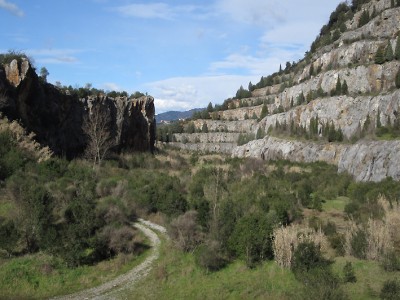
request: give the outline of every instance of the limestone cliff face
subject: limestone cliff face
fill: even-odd
[[[400,31],[400,7],[392,7],[392,0],[371,0],[358,11],[354,13],[354,17],[346,22],[346,31],[340,34],[340,37],[330,44],[319,48],[299,62],[296,67],[274,75],[272,85],[254,90],[250,98],[228,102],[229,109],[212,114],[215,120],[198,120],[196,124],[198,130],[205,121],[209,130],[216,132],[223,128],[225,133],[246,133],[252,136],[261,128],[265,132],[279,124],[294,125],[309,129],[311,121],[317,119],[320,131],[325,124],[332,124],[341,129],[345,138],[350,139],[360,137],[360,132],[369,118],[372,128],[379,123],[383,126],[394,124],[394,120],[399,120],[400,104],[400,90],[395,83],[396,76],[400,71],[400,60],[393,60],[380,64],[375,64],[375,55],[379,47],[390,44],[394,51]],[[390,176],[400,181],[400,141],[376,141],[360,140],[356,144],[316,142],[304,142],[274,138],[269,136],[263,139],[252,141],[245,145],[238,147],[232,141],[238,135],[225,135],[215,134],[198,137],[181,136],[186,143],[176,143],[180,148],[205,151],[221,151],[216,145],[223,143],[223,152],[238,157],[254,157],[262,159],[285,159],[301,162],[324,161],[338,166],[339,172],[347,171],[360,181],[378,181]],[[339,96],[334,93],[338,80],[347,83],[348,91]],[[363,11],[368,11],[373,16],[368,23],[360,27],[359,20]],[[262,120],[252,119],[261,116],[264,102],[270,113]]]
[[[326,144],[321,144],[309,142],[289,141],[272,137],[267,137],[261,140],[253,141],[245,145],[235,148],[231,154],[235,157],[253,157],[268,160],[283,159],[298,162],[309,162],[322,161],[339,166],[337,171],[341,172],[345,171],[354,176],[357,181],[379,181],[389,176],[396,180],[400,180],[400,161],[399,157],[400,145],[400,141],[388,141],[380,142],[375,141],[353,144],[355,145],[336,144],[332,143]]]
[[[137,99],[118,98],[114,99],[103,96],[85,99],[78,99],[77,97],[65,94],[52,85],[41,81],[26,59],[14,60],[0,69],[0,87],[2,95],[0,102],[0,111],[11,120],[17,120],[30,132],[34,132],[38,142],[49,147],[54,153],[71,158],[81,154],[86,146],[87,138],[82,129],[83,122],[93,105],[99,105],[103,108],[109,110],[111,118],[110,126],[117,143],[117,150],[152,151],[154,148],[155,134],[154,101],[153,97],[144,97]]]

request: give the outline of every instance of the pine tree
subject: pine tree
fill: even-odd
[[[380,45],[375,55],[375,57],[374,59],[376,64],[383,64],[385,61],[385,49],[384,45]]]
[[[310,77],[314,75],[314,67],[313,63],[311,63],[309,73]]]
[[[396,75],[395,82],[397,88],[400,88],[400,68]]]
[[[392,46],[390,40],[389,40],[385,50],[385,60],[388,61],[392,61],[394,57]]]
[[[345,79],[342,85],[342,92],[341,90],[342,95],[348,95],[348,86],[346,81]]]
[[[202,129],[202,133],[208,133],[208,128],[207,123],[203,123]]]
[[[269,111],[268,113],[268,108],[266,104],[264,104],[262,108],[261,115],[260,114],[260,119],[266,118],[265,117],[268,115]]]
[[[376,122],[376,126],[377,128],[381,128],[382,127],[381,120],[381,114],[379,109],[378,109]]]
[[[368,10],[364,10],[360,17],[358,26],[361,27],[365,25],[370,21],[370,17],[369,12]]]
[[[341,82],[339,77],[338,77],[336,85],[336,91],[335,89],[336,95],[340,95],[342,91],[342,87]]]
[[[395,59],[400,60],[400,36],[399,34],[397,38],[396,45],[394,55],[394,57]]]

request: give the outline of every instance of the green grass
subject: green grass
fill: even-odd
[[[371,299],[379,299],[379,295],[384,282],[390,279],[395,279],[400,280],[400,272],[385,272],[378,262],[372,261],[361,260],[351,257],[337,257],[333,266],[333,270],[338,274],[344,275],[342,273],[343,268],[347,261],[353,262],[352,263],[357,280],[357,283],[346,283],[343,287],[350,299],[358,300]]]
[[[12,210],[13,206],[10,202],[4,200],[0,200],[0,216],[5,217],[9,216],[10,211]]]
[[[351,200],[347,197],[343,197],[343,196],[332,200],[326,201],[322,204],[322,207],[323,211],[327,212],[338,211],[343,212],[345,207],[350,201]]]
[[[72,269],[66,267],[60,260],[48,255],[41,253],[26,256],[18,258],[0,260],[0,299],[43,299],[58,295],[63,295],[72,293],[99,285],[112,279],[121,274],[125,273],[142,262],[150,252],[148,250],[139,256],[125,256],[121,255],[111,260],[102,262],[94,266],[83,266]]]
[[[237,261],[229,265],[224,269],[214,273],[208,273],[196,266],[193,255],[179,252],[175,250],[170,246],[166,245],[161,252],[161,258],[149,276],[138,284],[133,291],[124,293],[122,298],[133,299],[250,299],[294,299],[297,291],[300,289],[300,285],[295,279],[292,273],[277,266],[275,262],[266,262],[253,269],[248,269],[243,261]]]

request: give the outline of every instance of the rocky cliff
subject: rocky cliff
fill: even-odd
[[[324,161],[338,166],[340,172],[347,171],[360,181],[377,181],[390,176],[400,181],[400,156],[398,140],[380,141],[373,137],[360,134],[368,129],[372,133],[378,127],[393,127],[399,125],[400,97],[399,80],[400,68],[400,59],[385,54],[385,59],[378,63],[376,58],[378,49],[391,47],[394,52],[400,39],[400,8],[390,0],[367,0],[359,9],[345,11],[338,19],[347,19],[340,25],[326,26],[317,40],[319,44],[300,61],[289,68],[269,76],[270,82],[252,90],[251,97],[244,99],[235,99],[227,103],[227,109],[211,113],[213,120],[195,120],[195,126],[199,132],[204,122],[214,135],[197,133],[193,138],[183,135],[175,135],[176,146],[187,149],[197,149],[203,151],[222,151],[240,157],[256,157],[262,159],[287,159],[301,162]],[[297,142],[293,135],[288,139],[269,136],[262,138],[267,133],[275,134],[274,129],[284,124],[283,128],[294,127],[307,132],[316,127],[317,141],[307,141],[303,135]],[[328,124],[342,133],[344,141],[340,143],[330,143],[322,138],[323,130]],[[238,147],[232,140],[240,133],[258,139]],[[369,12],[369,20],[361,25],[360,20],[365,12]],[[345,81],[346,89],[340,89]],[[262,114],[263,109],[267,109],[267,113]],[[327,44],[320,41],[330,40]]]
[[[37,75],[27,59],[23,58],[13,60],[0,68],[0,111],[11,120],[18,120],[27,131],[32,132],[36,135],[36,140],[43,145],[48,146],[54,153],[71,158],[83,153],[87,143],[87,138],[82,128],[83,123],[94,106],[98,106],[110,116],[109,128],[115,141],[116,150],[123,151],[127,150],[140,151],[153,151],[155,139],[155,117],[154,98],[147,96],[137,99],[129,99],[125,97],[112,98],[102,95],[80,99],[76,96],[66,94],[54,86],[43,81]]]

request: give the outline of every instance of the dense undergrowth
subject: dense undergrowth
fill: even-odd
[[[290,286],[287,292],[271,285],[267,290],[266,283],[254,288],[261,294],[248,293],[260,298],[266,295],[274,295],[278,298],[291,298],[298,290],[307,295],[311,294],[304,279],[323,288],[311,291],[315,300],[328,290],[333,293],[325,299],[345,298],[354,283],[344,282],[342,273],[337,271],[337,264],[345,259],[359,262],[378,268],[382,274],[392,274],[394,278],[399,278],[400,264],[399,256],[400,240],[395,237],[371,260],[372,224],[388,226],[393,223],[400,191],[400,184],[389,178],[379,183],[356,183],[348,174],[338,174],[336,167],[322,163],[304,164],[282,161],[268,162],[252,159],[234,159],[218,155],[199,155],[164,149],[155,155],[134,153],[117,155],[104,162],[102,166],[94,169],[92,164],[83,160],[67,161],[56,157],[39,164],[17,146],[8,132],[2,132],[0,148],[1,191],[0,202],[0,263],[7,272],[0,272],[1,282],[10,282],[6,277],[21,272],[22,276],[13,276],[13,286],[25,286],[26,295],[37,297],[55,294],[44,281],[42,274],[52,275],[70,271],[73,278],[61,279],[74,282],[76,273],[83,274],[80,280],[84,280],[86,267],[99,267],[105,262],[120,261],[122,257],[135,257],[146,249],[145,240],[129,226],[138,216],[153,219],[168,226],[171,242],[166,251],[171,251],[167,259],[175,260],[182,256],[187,257],[188,266],[177,265],[173,268],[182,268],[203,282],[221,275],[222,281],[236,280],[233,274],[238,268],[250,276],[267,272],[263,276],[274,282],[270,277],[279,269],[277,229],[297,230],[296,239],[288,253],[291,257],[288,270],[278,270]],[[157,269],[161,291],[169,285],[170,266],[164,265],[165,271]],[[235,297],[242,297],[247,289],[244,285],[227,284]],[[352,278],[352,271],[358,279],[357,266],[347,266],[346,278]],[[310,238],[314,233],[323,235],[324,246]],[[371,294],[378,295],[384,284],[380,281],[380,285],[374,285]],[[171,272],[171,277],[181,281],[179,270]],[[387,288],[396,290],[399,284],[386,282]]]

